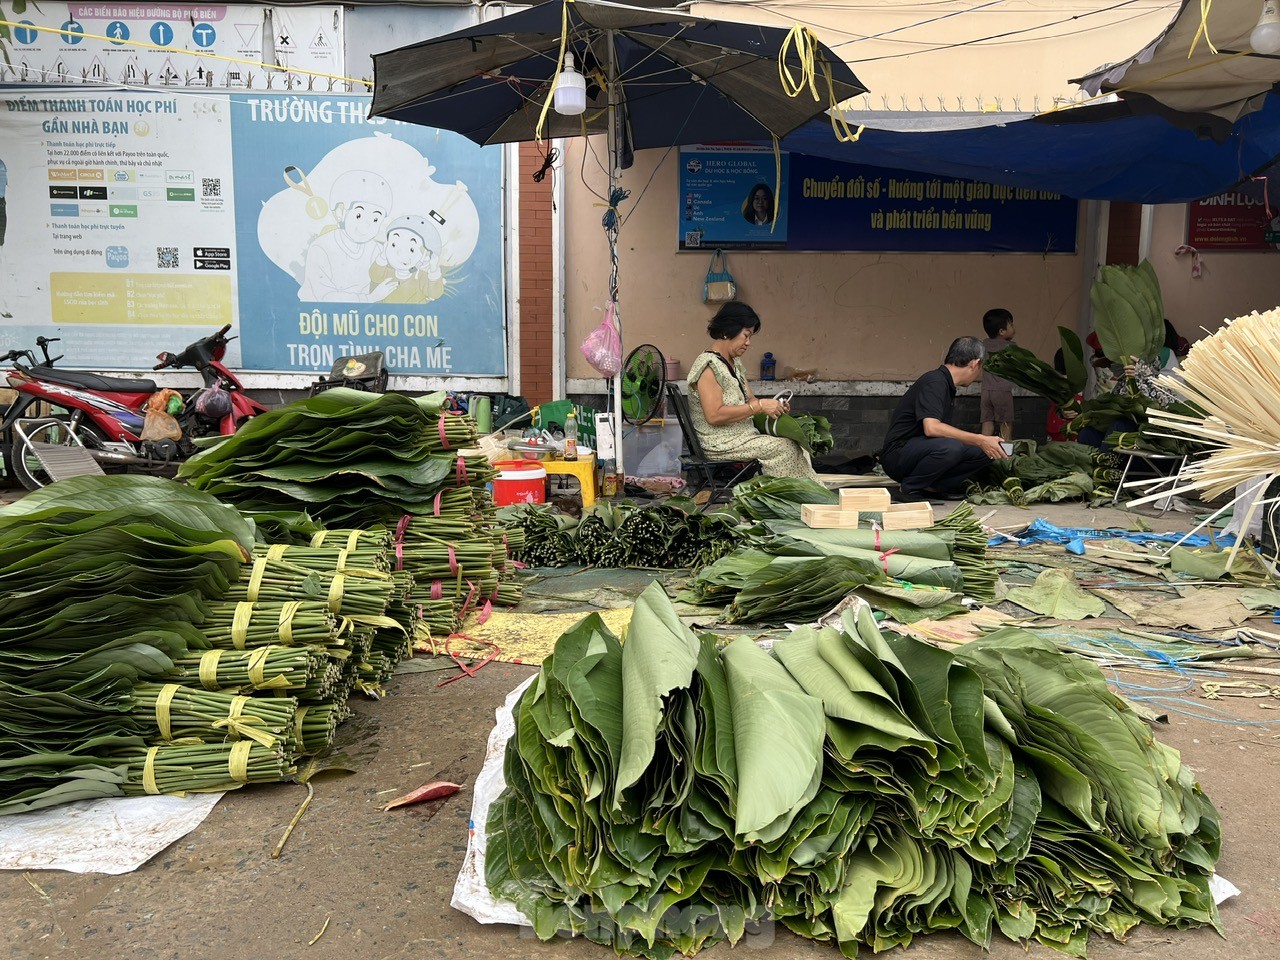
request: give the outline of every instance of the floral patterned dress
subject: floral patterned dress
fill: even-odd
[[[748,403],[745,389],[746,377],[740,361],[734,360],[734,374],[730,373],[727,365],[718,354],[708,351],[700,354],[694,362],[687,377],[690,409],[695,430],[707,456],[713,459],[757,459],[761,462],[763,473],[767,475],[817,479],[807,452],[792,440],[780,437],[768,437],[758,433],[750,418],[721,426],[712,426],[706,419],[696,385],[705,370],[710,368],[723,393],[723,403],[729,407]]]

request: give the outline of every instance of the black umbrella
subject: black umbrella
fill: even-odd
[[[767,141],[782,137],[835,104],[866,92],[847,65],[805,31],[705,19],[680,11],[639,8],[594,0],[557,0],[443,36],[374,56],[375,78],[371,115],[455,131],[482,145],[597,134],[608,135],[610,202],[616,206],[615,182],[619,167],[629,165],[630,150],[732,140]],[[586,112],[564,117],[547,106],[566,54],[571,54],[587,85]],[[610,249],[615,269],[609,291],[616,299],[616,249]],[[619,470],[622,466],[619,424],[615,424]],[[620,377],[615,377],[615,416],[619,409]],[[617,237],[615,210],[611,246]]]

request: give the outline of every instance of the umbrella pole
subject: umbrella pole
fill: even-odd
[[[617,127],[616,94],[616,67],[614,43],[615,32],[609,29],[606,33],[607,77],[607,143],[608,185],[607,202],[612,204],[616,185],[617,167],[620,143]],[[616,471],[618,475],[625,476],[625,468],[623,447],[622,378],[624,371],[620,368],[618,373],[613,379],[613,425]],[[614,305],[614,319],[617,324],[621,359],[625,360],[626,352],[624,347],[621,313],[618,303],[616,232],[610,233],[610,267],[609,296]],[[620,213],[616,212],[618,231],[621,225]],[[619,483],[619,492],[624,484]]]

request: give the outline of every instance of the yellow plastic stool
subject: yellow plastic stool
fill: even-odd
[[[593,453],[573,461],[556,460],[543,462],[547,475],[571,475],[579,481],[583,508],[591,507],[596,499],[596,459]]]

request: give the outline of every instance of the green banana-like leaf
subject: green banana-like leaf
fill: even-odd
[[[1069,388],[1073,390],[1073,396],[1083,391],[1087,383],[1088,372],[1085,361],[1083,345],[1079,336],[1076,332],[1065,327],[1059,325],[1058,332],[1066,370],[1065,373]]]

